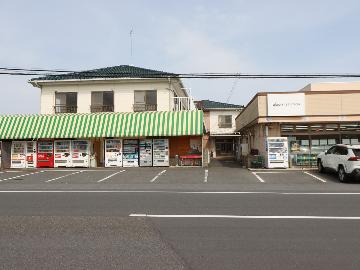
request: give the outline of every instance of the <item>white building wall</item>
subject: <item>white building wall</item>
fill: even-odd
[[[219,134],[228,134],[233,133],[236,131],[236,127],[235,120],[236,116],[241,112],[238,111],[226,110],[216,111],[212,110],[211,112],[210,110],[210,134],[212,135]],[[232,115],[232,128],[219,128],[218,119],[219,115]]]
[[[157,82],[146,81],[142,82],[141,81],[101,82],[90,81],[85,83],[54,83],[43,85],[41,91],[41,113],[52,114],[54,113],[55,99],[55,92],[77,92],[78,94],[77,101],[78,99],[78,113],[90,113],[91,97],[91,92],[96,91],[114,91],[114,112],[133,112],[134,96],[134,90],[157,90],[157,103],[158,111],[168,111],[173,110],[173,101],[172,97],[174,97],[173,90],[169,89],[169,83],[165,81]],[[182,91],[178,91],[177,96],[182,96]],[[172,84],[170,88],[175,89]]]

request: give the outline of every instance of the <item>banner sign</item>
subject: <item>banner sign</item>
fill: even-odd
[[[293,94],[268,94],[267,96],[268,116],[301,116],[305,115],[305,93],[295,93]]]

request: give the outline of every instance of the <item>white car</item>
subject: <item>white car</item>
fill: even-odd
[[[332,147],[325,152],[319,154],[317,159],[318,171],[322,173],[327,169],[337,172],[339,180],[342,182],[346,182],[351,176],[356,176],[360,174],[360,145],[340,145],[340,144]]]

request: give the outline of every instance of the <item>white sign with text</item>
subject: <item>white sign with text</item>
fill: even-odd
[[[292,94],[268,94],[267,97],[268,112],[268,116],[298,116],[305,115],[305,93],[294,93]]]

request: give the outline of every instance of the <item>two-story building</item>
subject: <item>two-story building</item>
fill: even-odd
[[[204,149],[209,152],[209,158],[217,158],[234,159],[236,155],[236,151],[237,141],[240,135],[236,131],[235,119],[239,114],[244,106],[208,100],[195,101],[198,109],[203,110],[204,114],[205,137],[204,138]]]
[[[125,65],[79,72],[54,75],[31,79],[29,82],[34,86],[40,88],[41,114],[35,115],[18,115],[0,116],[0,139],[2,143],[2,167],[44,167],[135,166],[161,166],[178,165],[174,157],[187,155],[196,146],[198,152],[197,159],[201,158],[202,147],[203,117],[202,111],[197,110],[192,99],[188,94],[181,81],[176,74]]]

